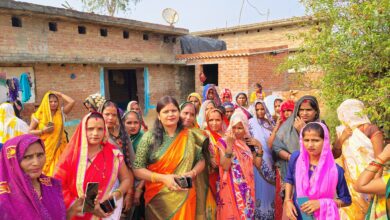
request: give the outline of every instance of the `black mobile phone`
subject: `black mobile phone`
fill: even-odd
[[[100,206],[105,213],[108,213],[114,211],[114,210],[116,207],[115,201],[114,198],[112,198],[107,200],[106,200],[100,204]]]
[[[254,145],[250,145],[247,143],[251,140],[250,139],[249,137],[245,137],[245,141],[248,147],[250,148],[251,152],[255,152],[256,150]]]
[[[191,177],[175,177],[175,181],[181,188],[185,189],[192,188],[192,181]]]
[[[98,182],[89,182],[88,184],[87,182],[87,187],[85,195],[85,198],[83,206],[83,213],[88,212],[92,212],[94,209],[94,202],[98,194],[98,190],[99,184]]]

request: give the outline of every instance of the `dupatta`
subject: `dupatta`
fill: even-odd
[[[53,132],[49,133],[44,133],[39,137],[45,142],[46,159],[46,163],[42,172],[50,177],[52,175],[56,164],[61,154],[66,146],[66,136],[64,130],[64,119],[62,111],[59,106],[54,115],[51,114],[50,106],[49,101],[49,95],[55,95],[49,90],[44,96],[39,107],[36,112],[32,114],[32,120],[38,121],[38,125],[37,129],[43,130],[46,125],[50,122],[54,124],[54,128]]]
[[[63,192],[65,204],[67,208],[78,198],[85,194],[86,187],[88,182],[99,182],[99,190],[103,193],[100,193],[98,198],[101,202],[107,199],[118,178],[119,167],[123,161],[123,154],[114,146],[105,142],[102,143],[102,150],[98,153],[90,166],[88,166],[88,143],[86,133],[86,124],[92,113],[85,116],[77,128],[63,155],[62,159],[58,164],[57,170],[55,172],[55,177],[61,180],[63,184]],[[90,213],[86,213],[83,219],[89,219],[93,216]],[[101,114],[96,112],[95,112],[92,114]]]
[[[5,143],[8,139],[24,134],[28,133],[29,129],[28,125],[22,120],[16,117],[14,111],[12,104],[8,103],[4,103],[0,105],[0,143]]]
[[[297,158],[295,175],[296,183],[295,190],[296,188],[297,198],[302,197],[307,197],[311,200],[320,200],[320,209],[314,212],[314,217],[318,220],[326,220],[331,219],[333,220],[340,219],[339,212],[336,204],[333,199],[336,194],[336,190],[338,181],[338,173],[335,161],[331,150],[329,132],[327,128],[324,124],[316,122],[310,122],[313,123],[318,123],[324,131],[324,142],[320,158],[318,164],[310,178],[309,177],[310,161],[308,152],[304,146],[302,132],[300,132],[300,156]]]

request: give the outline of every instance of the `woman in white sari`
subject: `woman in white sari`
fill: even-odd
[[[369,119],[364,113],[364,103],[355,99],[346,100],[338,107],[337,112],[341,125],[336,128],[337,134],[337,139],[334,146],[333,152],[335,157],[337,158],[341,156],[342,165],[344,169],[348,187],[352,197],[352,205],[341,209],[341,219],[363,219],[368,210],[371,199],[369,195],[356,192],[353,187],[359,176],[369,164],[372,161],[383,151],[383,134],[376,125],[372,124]],[[375,211],[375,200],[372,207]]]

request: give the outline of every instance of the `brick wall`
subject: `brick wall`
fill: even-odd
[[[129,30],[129,39],[123,39],[123,28],[102,26],[97,24],[84,23],[68,20],[57,20],[54,18],[47,18],[35,16],[19,16],[22,21],[22,27],[12,27],[11,22],[12,15],[5,12],[0,14],[0,62],[21,62],[36,61],[47,62],[70,63],[135,63],[139,62],[146,63],[173,62],[175,54],[179,46],[178,40],[176,43],[164,43],[163,39],[164,35],[155,33],[149,33],[149,40],[143,40],[143,36],[144,32],[135,30]],[[56,22],[58,31],[55,32],[49,31],[48,22]],[[78,25],[82,25],[86,27],[86,34],[78,34]],[[107,28],[108,36],[104,37],[100,36],[100,28]]]

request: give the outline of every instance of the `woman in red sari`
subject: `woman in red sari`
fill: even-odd
[[[65,205],[72,219],[92,219],[105,218],[110,216],[115,219],[119,219],[122,208],[123,201],[122,196],[127,191],[130,186],[130,179],[128,171],[121,152],[113,145],[103,140],[106,132],[103,116],[99,113],[93,112],[84,117],[82,121],[76,130],[64,153],[55,173],[55,178],[60,179],[62,182]],[[92,213],[81,213],[83,202],[82,202],[86,189],[88,182],[99,182],[99,193],[95,202]],[[112,197],[116,199],[116,209],[110,213],[105,213],[98,204]]]
[[[194,187],[187,189],[181,188],[175,181],[174,177],[187,176],[193,179],[204,169],[205,163],[202,152],[203,143],[206,138],[198,129],[193,129],[183,128],[180,120],[178,103],[173,97],[165,96],[157,103],[158,120],[156,120],[154,129],[145,133],[138,146],[136,155],[136,159],[133,165],[135,176],[146,181],[145,186],[145,215],[146,219],[161,220],[169,219],[180,220],[184,219],[189,220],[195,219],[196,211],[196,191]]]

